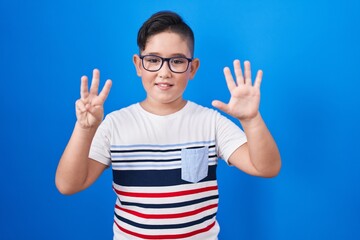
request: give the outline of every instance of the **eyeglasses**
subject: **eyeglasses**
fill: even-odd
[[[183,73],[187,71],[190,63],[193,59],[192,58],[180,57],[163,58],[159,56],[155,55],[144,55],[139,58],[142,60],[142,64],[145,70],[152,72],[155,72],[160,70],[165,62],[167,62],[170,70],[175,73]]]

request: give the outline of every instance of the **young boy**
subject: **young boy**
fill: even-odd
[[[103,106],[111,87],[112,81],[108,79],[99,95],[98,92],[100,72],[94,69],[90,91],[88,91],[88,80],[85,76],[81,78],[81,97],[76,103],[76,111],[77,121],[72,135],[60,161],[56,175],[56,186],[62,194],[73,194],[89,187],[110,164],[113,171],[113,188],[117,196],[114,217],[114,239],[217,239],[219,228],[216,218],[218,203],[218,189],[216,177],[217,158],[222,158],[228,163],[251,175],[266,177],[276,176],[280,170],[281,162],[277,147],[259,112],[260,90],[262,71],[258,71],[253,85],[249,61],[244,62],[244,75],[238,60],[234,61],[235,80],[228,67],[223,70],[231,96],[228,104],[213,100],[213,106],[239,119],[244,132],[235,124],[214,110],[206,108],[186,100],[182,96],[189,80],[194,78],[200,64],[199,59],[194,58],[194,38],[192,30],[178,15],[172,12],[158,12],[150,17],[139,30],[138,37],[139,55],[135,54],[133,60],[137,74],[141,79],[147,95],[143,101],[111,113],[102,121],[104,113]]]

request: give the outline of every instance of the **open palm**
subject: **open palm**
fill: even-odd
[[[98,69],[93,69],[93,76],[90,91],[88,89],[88,79],[85,75],[81,79],[80,96],[82,97],[76,101],[76,112],[77,120],[81,127],[85,128],[89,128],[96,127],[100,124],[104,116],[104,112],[103,105],[109,93],[112,84],[111,80],[107,80],[100,94],[98,94],[100,77],[100,73]]]
[[[244,65],[244,75],[240,65],[240,60],[236,60],[233,62],[236,81],[233,77],[229,68],[227,67],[224,68],[224,73],[227,85],[231,95],[230,101],[226,104],[220,101],[216,100],[213,101],[213,106],[240,120],[247,120],[252,119],[258,114],[260,101],[260,87],[262,79],[262,74],[263,74],[261,70],[258,71],[253,85],[252,83],[250,62],[245,60]]]

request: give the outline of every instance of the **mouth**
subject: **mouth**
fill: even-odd
[[[156,85],[159,89],[164,90],[170,89],[173,85],[174,87],[174,84],[167,83],[163,82],[158,82],[160,83],[155,83],[155,87]]]

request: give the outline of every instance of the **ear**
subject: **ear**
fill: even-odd
[[[133,57],[133,62],[138,76],[141,77],[142,75],[142,65],[141,60],[139,56],[140,55],[134,54]]]
[[[196,58],[191,62],[190,69],[190,75],[189,79],[193,79],[194,78],[197,71],[200,66],[200,60],[197,58]]]

